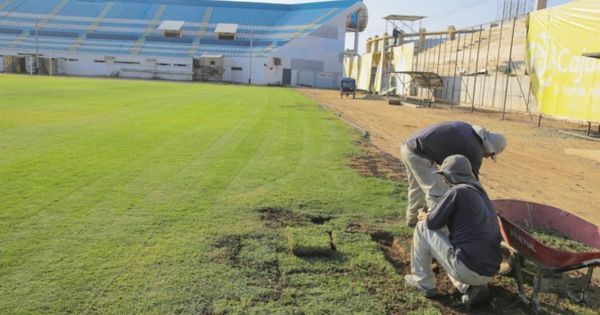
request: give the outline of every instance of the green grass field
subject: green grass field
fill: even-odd
[[[401,277],[385,259],[368,234],[346,232],[346,226],[353,220],[375,222],[403,215],[405,202],[399,191],[405,188],[388,180],[360,176],[349,165],[350,156],[360,151],[354,144],[360,136],[334,116],[292,89],[138,81],[0,75],[0,314],[59,313],[169,314],[174,313],[383,313],[406,306],[421,305],[419,313],[436,311],[417,294],[405,291]],[[334,231],[337,253],[331,257],[297,258],[286,249],[285,224],[270,224],[262,219],[279,211],[310,227],[309,216],[333,217],[324,225]],[[403,227],[392,227],[396,233],[403,233]]]

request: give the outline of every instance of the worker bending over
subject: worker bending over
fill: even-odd
[[[494,158],[503,151],[506,146],[506,139],[501,134],[490,132],[482,127],[456,121],[457,122],[446,122],[433,125],[420,130],[409,137],[401,146],[401,158],[406,167],[409,187],[408,192],[408,203],[406,215],[406,224],[413,228],[418,220],[419,209],[433,209],[435,205],[448,188],[440,177],[433,173],[448,156],[459,154],[464,156],[471,162],[473,175],[478,179],[479,171],[484,157]]]
[[[432,298],[437,295],[435,280],[431,265],[433,257],[446,271],[453,284],[462,295],[461,299],[462,303],[469,306],[482,302],[490,294],[487,284],[499,269],[501,261],[501,236],[496,213],[488,196],[472,172],[472,167],[468,159],[461,155],[453,155],[445,159],[437,175],[443,178],[451,187],[424,221],[418,222],[414,233],[411,255],[411,274],[405,276],[406,283],[424,292],[426,297]]]

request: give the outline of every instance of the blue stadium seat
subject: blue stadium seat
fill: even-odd
[[[81,52],[94,53],[131,54],[135,46],[141,55],[187,57],[190,52],[230,55],[244,55],[250,52],[250,38],[253,37],[254,52],[259,52],[268,47],[280,47],[293,38],[306,35],[313,31],[359,0],[344,0],[294,5],[203,0],[157,0],[105,1],[101,0],[17,0],[8,4],[0,13],[0,48],[15,46],[19,49],[30,49],[37,44],[40,50],[58,51],[75,49]],[[176,20],[185,22],[182,28],[183,38],[164,38],[155,28],[163,20]],[[238,32],[235,40],[218,40],[213,30],[217,23],[238,23]],[[208,27],[202,26],[204,31],[201,38],[196,38],[201,27],[200,23],[206,16],[210,17]],[[210,6],[211,14],[207,16],[207,11]],[[49,12],[57,13],[50,17]]]

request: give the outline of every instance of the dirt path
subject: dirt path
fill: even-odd
[[[445,108],[428,109],[409,106],[389,106],[386,101],[361,99],[341,99],[336,91],[301,89],[301,93],[340,113],[346,119],[367,130],[374,145],[395,157],[399,157],[399,146],[406,137],[418,129],[437,122],[457,120],[484,126],[490,130],[501,132],[508,138],[508,147],[495,164],[489,160],[484,161],[481,171],[481,180],[492,198],[520,199],[552,205],[575,214],[595,224],[600,226],[600,191],[598,187],[600,180],[600,161],[594,157],[600,156],[600,142],[589,141],[559,134],[558,129],[582,129],[582,127],[569,123],[544,120],[542,128],[536,128],[536,121],[532,121],[529,116],[520,114],[509,114],[506,121],[501,121],[499,113],[473,113]]]

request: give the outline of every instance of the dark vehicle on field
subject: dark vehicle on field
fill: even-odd
[[[340,87],[340,96],[342,99],[345,94],[347,98],[351,93],[354,100],[356,93],[356,80],[352,78],[344,78],[341,80]]]

